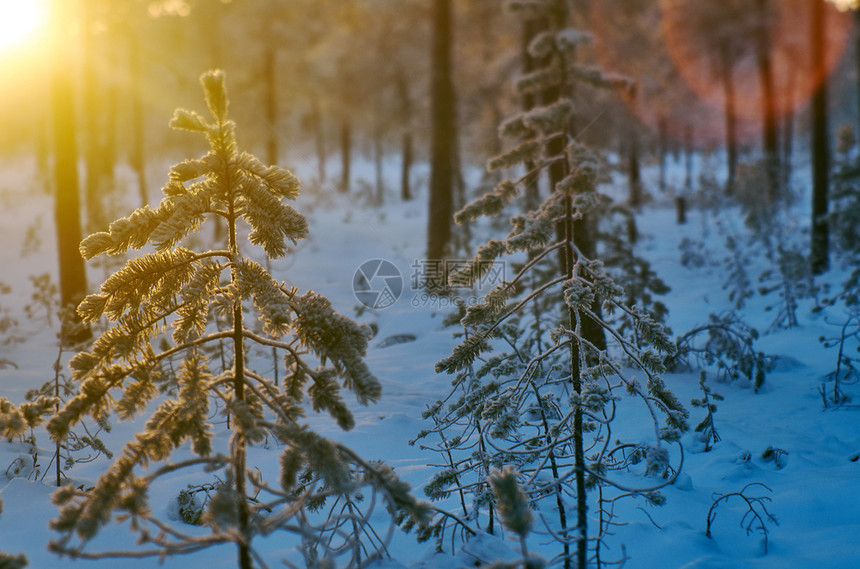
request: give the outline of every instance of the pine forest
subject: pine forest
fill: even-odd
[[[0,0],[0,487],[0,568],[222,569],[847,569],[860,566],[860,4],[856,0]]]

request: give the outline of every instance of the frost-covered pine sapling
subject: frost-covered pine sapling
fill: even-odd
[[[703,395],[702,398],[695,398],[691,400],[691,406],[698,408],[702,408],[706,410],[706,415],[700,423],[694,428],[695,432],[700,433],[700,438],[705,443],[704,451],[707,452],[711,450],[713,445],[721,440],[714,423],[714,414],[717,410],[717,405],[712,401],[720,401],[724,398],[719,394],[712,391],[710,387],[706,385],[706,373],[703,369],[700,373],[698,385]]]
[[[369,486],[374,497],[381,496],[393,513],[404,511],[421,519],[425,511],[387,466],[366,462],[349,449],[317,434],[302,422],[305,397],[314,411],[328,412],[342,429],[352,428],[354,420],[340,393],[345,387],[364,405],[380,398],[380,385],[363,361],[368,339],[361,326],[334,311],[327,299],[311,291],[304,294],[276,282],[262,266],[243,253],[238,237],[246,228],[249,242],[273,259],[286,255],[289,243],[304,238],[309,231],[304,217],[283,200],[296,198],[300,187],[295,175],[276,166],[264,166],[255,156],[237,150],[234,123],[227,118],[227,99],[223,73],[214,70],[201,78],[211,119],[190,111],[176,110],[171,126],[205,135],[211,150],[199,159],[185,161],[172,167],[162,201],[154,210],[146,206],[111,224],[109,231],[89,235],[80,246],[85,259],[153,246],[154,251],[130,260],[77,308],[87,323],[105,317],[114,324],[95,340],[90,350],[76,355],[69,364],[80,391],[48,424],[52,436],[61,441],[86,415],[101,419],[114,411],[122,421],[141,414],[158,398],[158,405],[141,430],[88,493],[65,485],[54,495],[61,512],[51,527],[61,535],[50,545],[54,551],[77,557],[170,555],[193,552],[218,543],[235,543],[239,569],[267,566],[253,546],[254,537],[285,529],[301,541],[313,541],[312,553],[321,562],[345,554],[358,564],[364,551],[358,541],[368,520],[362,512],[326,512],[327,501]],[[156,518],[149,504],[150,490],[160,478],[182,469],[205,471],[223,481],[211,499],[202,520],[211,533],[194,535]],[[88,552],[83,548],[115,518],[128,519],[140,538],[141,550]],[[271,436],[282,445],[277,483],[268,482],[263,471],[247,469],[247,450]],[[252,370],[246,344],[279,349],[286,367],[282,388]],[[221,249],[195,251],[180,245],[212,218],[220,219],[228,233]],[[213,433],[213,401],[218,401],[229,415],[231,435],[225,449],[216,443]],[[206,348],[225,343],[226,366],[220,357],[207,358]],[[187,443],[191,457],[170,463],[175,450]],[[253,313],[263,330],[255,333],[248,321]],[[160,396],[160,386],[173,383],[178,387]],[[213,315],[227,323],[214,327]]]
[[[803,254],[787,246],[779,245],[768,256],[773,266],[763,271],[759,278],[759,293],[764,296],[776,293],[776,301],[766,306],[764,311],[775,311],[776,315],[773,321],[772,327],[779,328],[792,328],[798,326],[797,311],[800,299],[814,297],[817,293],[817,288],[813,280],[809,259]]]
[[[758,331],[744,322],[736,313],[731,312],[719,315],[710,314],[708,323],[694,328],[681,336],[676,341],[677,350],[665,361],[670,370],[691,365],[690,358],[700,366],[716,366],[718,380],[726,382],[739,380],[743,378],[751,382],[757,393],[764,384],[767,372],[771,371],[775,365],[775,357],[756,350],[755,343],[759,336]]]
[[[843,389],[846,384],[856,384],[860,378],[860,356],[856,355],[860,350],[860,308],[853,306],[840,326],[840,332],[838,336],[829,337],[821,336],[819,340],[825,348],[837,347],[836,362],[835,369],[827,376],[834,382],[830,394],[823,384],[819,389],[825,409],[831,405],[838,407],[850,402],[851,398]]]
[[[552,169],[558,176],[545,200],[535,209],[512,217],[509,234],[481,245],[473,261],[451,276],[453,284],[474,284],[498,260],[526,260],[511,279],[501,283],[462,315],[463,340],[435,369],[454,376],[452,393],[427,411],[436,424],[420,435],[424,438],[443,431],[447,441],[439,451],[457,456],[432,485],[438,496],[463,491],[482,509],[486,493],[488,468],[511,464],[521,473],[523,486],[544,527],[532,533],[545,533],[562,546],[554,561],[584,569],[604,544],[606,526],[589,533],[588,509],[596,502],[588,496],[596,486],[610,488],[620,496],[638,495],[659,504],[656,490],[674,480],[667,443],[675,443],[686,428],[688,414],[660,377],[663,367],[660,354],[675,350],[664,328],[648,314],[625,305],[625,291],[615,283],[601,262],[584,254],[574,239],[580,220],[600,202],[597,192],[597,162],[592,154],[569,134],[573,103],[567,93],[573,78],[609,84],[613,79],[575,65],[569,55],[588,35],[566,28],[552,28],[535,36],[529,51],[547,65],[517,82],[521,88],[555,92],[558,97],[502,123],[499,134],[517,141],[516,147],[489,161],[488,168],[519,173],[526,163],[534,167],[524,175],[503,179],[494,190],[465,206],[454,218],[460,223],[501,213],[533,177]],[[635,444],[644,459],[635,465],[622,457],[632,445],[618,441],[613,423],[624,392],[643,405],[653,421]],[[566,12],[566,2],[514,0],[508,4],[529,17],[544,17],[557,23]],[[543,302],[555,312],[541,316],[554,327],[539,351],[528,332],[535,302]],[[637,328],[638,343],[620,333],[609,321],[613,311],[622,315]],[[597,328],[609,345],[603,350],[584,330]],[[636,468],[647,480],[642,486],[630,484],[628,473]]]

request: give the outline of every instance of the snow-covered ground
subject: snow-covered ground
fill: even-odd
[[[817,338],[836,331],[823,314],[812,316],[806,305],[799,310],[800,327],[770,331],[759,340],[758,349],[783,357],[758,395],[749,386],[712,382],[712,389],[726,398],[719,402],[714,420],[721,439],[709,453],[692,433],[684,436],[685,458],[682,475],[665,491],[666,505],[658,507],[630,499],[622,504],[618,518],[623,522],[609,542],[612,547],[605,557],[620,556],[623,545],[629,569],[845,569],[860,566],[860,411],[854,408],[824,410],[818,390],[826,374],[833,369],[835,351],[823,348]],[[378,327],[366,359],[383,384],[382,402],[367,408],[355,407],[356,428],[344,434],[328,418],[316,418],[311,423],[323,434],[343,441],[367,459],[383,459],[419,493],[434,471],[435,456],[407,443],[425,426],[420,415],[428,404],[447,393],[449,378],[433,373],[434,362],[449,354],[456,341],[441,324],[447,310],[410,286],[415,261],[422,258],[425,243],[426,197],[422,192],[411,202],[401,203],[390,190],[385,207],[378,209],[325,188],[301,197],[298,205],[309,216],[310,236],[292,256],[272,266],[277,279],[329,296],[337,310]],[[0,308],[19,321],[12,331],[24,341],[0,346],[0,358],[12,360],[17,366],[0,369],[0,393],[14,402],[23,402],[25,392],[53,377],[52,365],[58,355],[54,333],[45,323],[27,319],[24,307],[32,301],[29,276],[49,272],[57,282],[50,198],[33,190],[32,166],[7,162],[0,169],[0,280],[13,289],[0,297]],[[230,545],[182,558],[158,560],[89,561],[60,559],[45,550],[51,535],[47,522],[57,513],[51,502],[51,475],[38,480],[34,472],[27,476],[33,449],[18,441],[0,443],[0,552],[27,554],[32,568],[205,567],[208,569],[235,567],[235,553]],[[682,227],[674,223],[674,210],[659,201],[645,208],[638,222],[645,237],[639,251],[673,290],[663,300],[670,308],[669,324],[677,335],[729,307],[720,266],[692,269],[681,266],[678,246],[683,238],[702,240],[703,220],[696,211]],[[392,561],[378,564],[377,568],[411,567],[415,569],[474,567],[474,555],[507,557],[515,542],[484,535],[453,556],[433,553],[433,544],[417,544],[413,536],[396,533],[390,548]],[[351,287],[356,269],[366,260],[386,259],[398,267],[406,283],[400,298],[390,308],[355,312],[358,304]],[[766,555],[758,532],[748,536],[740,524],[746,508],[737,498],[719,506],[711,538],[704,536],[709,507],[717,495],[740,491],[751,482],[750,495],[768,496],[767,508],[779,521],[769,524]],[[163,482],[152,492],[152,505],[167,518],[172,498],[192,480],[180,477]],[[665,381],[684,403],[698,396],[697,373],[667,374]],[[257,543],[272,567],[280,566],[279,558],[297,560],[296,553],[275,537]],[[122,525],[108,529],[94,542],[94,549],[132,546],[132,539]],[[91,484],[107,465],[107,459],[76,465],[68,474],[79,484]],[[117,452],[140,425],[137,422],[115,423],[112,432],[103,437],[109,448]],[[767,330],[774,315],[761,310],[755,298],[743,317],[762,331]],[[51,444],[43,432],[36,433],[40,474],[42,478],[51,454]],[[257,449],[249,459],[275,465],[277,451]],[[769,446],[784,450],[779,466],[761,455]],[[618,417],[620,431],[636,431],[635,415]],[[712,226],[706,244],[718,250],[721,239]],[[3,475],[8,464],[25,465],[20,476]],[[414,341],[386,344],[385,339],[399,335],[414,335]],[[104,269],[90,267],[91,284],[104,278]],[[27,238],[27,227],[37,226],[38,244]],[[690,407],[692,424],[702,419],[704,411]],[[370,168],[358,170],[370,180]],[[311,176],[299,165],[299,176]]]

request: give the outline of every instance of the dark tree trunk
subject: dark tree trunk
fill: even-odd
[[[323,126],[323,120],[322,113],[318,99],[314,98],[311,104],[311,117],[312,129],[314,133],[316,154],[317,154],[317,166],[320,183],[326,182],[326,164],[327,160],[325,138],[325,132]]]
[[[412,104],[408,86],[408,81],[401,69],[397,76],[397,85],[403,119],[403,129],[401,145],[401,154],[402,158],[401,165],[401,199],[406,202],[412,198],[411,191],[410,176],[413,159],[413,142],[411,118],[412,110]]]
[[[145,129],[143,117],[141,85],[141,69],[138,39],[131,34],[129,38],[130,46],[130,86],[132,98],[132,149],[131,164],[137,175],[139,198],[142,207],[146,206],[149,200],[147,188],[145,156]]]
[[[52,175],[51,168],[50,132],[51,120],[46,117],[44,113],[41,113],[34,124],[35,128],[35,155],[38,175],[41,188],[47,192],[50,192]]]
[[[813,179],[812,202],[811,267],[814,274],[823,274],[829,267],[829,236],[828,225],[825,217],[828,211],[828,181],[829,159],[827,90],[827,81],[824,73],[825,7],[821,0],[810,0],[812,6],[811,29],[811,51],[814,71],[813,75],[819,79],[819,84],[813,96],[812,105],[811,144]]]
[[[433,31],[431,99],[431,167],[428,205],[427,256],[429,260],[444,259],[448,253],[452,235],[451,226],[453,211],[453,188],[455,181],[455,98],[452,77],[452,67],[451,54],[453,41],[452,8],[451,0],[435,0],[433,6]]]
[[[758,32],[756,55],[758,69],[762,92],[762,148],[768,183],[766,198],[769,204],[774,203],[779,195],[780,181],[779,147],[778,143],[776,101],[772,66],[771,41],[768,22],[769,0],[757,0],[757,6],[761,20]]]
[[[684,132],[684,144],[685,170],[684,187],[687,191],[692,189],[693,169],[694,138],[693,129],[691,125],[686,125]]]
[[[857,80],[857,85],[855,86],[857,101],[857,125],[855,133],[857,137],[860,137],[860,8],[854,10],[854,19],[855,29],[854,33],[855,37],[855,72]]]
[[[676,214],[676,220],[677,224],[682,225],[686,223],[686,209],[687,207],[686,200],[683,196],[679,196],[674,199]]]
[[[246,481],[247,441],[238,420],[229,443],[230,444],[237,506],[238,528],[241,540],[237,542],[237,560],[239,569],[253,569],[253,565],[250,546],[250,515],[248,504]],[[243,310],[238,300],[233,308],[232,336],[233,350],[233,397],[235,403],[242,403],[246,400],[245,391],[245,364]],[[238,216],[235,204],[236,198],[230,194],[229,199],[227,222],[228,228],[228,246],[230,252],[236,259],[239,255],[236,221]],[[231,280],[234,286],[239,281],[236,267],[231,269]]]
[[[632,121],[628,127],[628,179],[629,203],[632,208],[637,209],[642,206],[643,200],[639,156],[639,147],[638,134],[635,125]]]
[[[586,257],[593,258],[596,249],[595,236],[596,232],[595,221],[591,215],[574,219],[571,195],[565,195],[564,200],[565,213],[563,218],[556,226],[557,237],[568,245],[559,250],[559,268],[567,278],[572,278],[576,256],[571,243]],[[573,441],[576,496],[576,568],[586,569],[588,544],[587,493],[585,477],[583,414],[582,406],[576,405],[574,412]],[[587,317],[578,319],[575,311],[565,305],[562,310],[562,319],[570,330],[576,330],[577,319],[581,322],[581,331],[584,339],[600,349],[605,349],[606,343],[603,328]],[[580,352],[579,343],[572,341],[569,345],[571,384],[573,391],[578,394],[582,392],[581,365],[584,355]],[[558,160],[549,165],[548,171],[549,191],[554,192],[558,183],[568,174],[568,160]],[[555,136],[547,145],[547,155],[552,156],[564,155],[566,140]],[[559,9],[554,15],[553,28],[559,29],[567,25],[567,5],[559,2]],[[553,103],[566,94],[558,88],[550,88],[541,93],[542,104]],[[567,535],[567,521],[563,503],[558,503],[562,537]],[[564,568],[569,569],[570,563],[569,545],[564,543]],[[599,316],[600,306],[596,299],[591,308]]]
[[[94,231],[102,228],[105,222],[105,217],[102,198],[104,188],[103,177],[103,155],[102,140],[103,102],[98,95],[104,90],[101,84],[96,61],[99,51],[93,29],[84,28],[82,35],[84,66],[83,81],[83,108],[85,139],[84,155],[86,176],[85,180],[86,228]],[[97,20],[94,0],[88,0],[81,3],[82,17],[85,22]]]
[[[268,135],[266,139],[266,157],[268,164],[273,165],[279,163],[279,153],[277,119],[277,106],[276,63],[277,55],[275,49],[270,45],[265,48],[264,56],[265,90],[265,107],[266,129]]]
[[[463,169],[461,161],[460,142],[456,122],[453,129],[453,151],[452,155],[454,188],[452,200],[452,212],[460,211],[467,203],[466,190],[466,183],[463,174]],[[471,228],[470,224],[466,223],[461,225],[452,224],[452,228],[451,245],[449,249],[452,254],[455,252],[461,252],[468,256],[472,255],[469,251],[469,245],[471,238]]]
[[[77,130],[75,116],[74,92],[68,42],[72,40],[68,29],[74,16],[66,2],[59,1],[54,3],[54,67],[52,71],[51,99],[53,130],[55,199],[55,214],[61,303],[64,308],[75,307],[82,301],[87,291],[87,283],[84,261],[79,250],[82,234],[80,211],[78,168],[77,164],[78,156],[76,141]],[[81,327],[76,312],[72,311],[64,333],[64,339],[73,342],[89,337],[89,331]]]
[[[724,45],[721,51],[721,73],[724,92],[724,109],[726,133],[727,171],[726,193],[731,194],[734,190],[738,161],[738,145],[736,129],[735,108],[735,94],[733,62],[728,45]]]
[[[110,77],[105,88],[105,98],[104,109],[105,119],[102,150],[103,156],[102,164],[103,168],[103,178],[106,183],[113,187],[117,157],[117,128],[119,93],[117,81],[112,75],[116,69],[121,69],[121,53],[122,37],[117,27],[113,27],[108,31],[106,41],[108,45],[107,62]]]
[[[785,112],[783,122],[783,146],[782,150],[784,174],[784,184],[787,185],[790,173],[792,160],[795,116],[793,111],[794,105],[794,93],[797,81],[797,72],[796,68],[791,68],[787,70],[787,85],[785,91]]]
[[[340,133],[341,155],[341,180],[339,188],[341,192],[348,192],[350,187],[351,175],[351,161],[352,139],[352,126],[349,118],[343,118],[341,122]]]
[[[378,124],[374,133],[373,142],[373,146],[375,173],[375,180],[376,192],[375,203],[379,206],[383,205],[385,189],[384,186],[383,165],[384,150],[382,128]]]
[[[530,20],[525,21],[522,32],[522,38],[521,47],[523,70],[525,74],[533,72],[536,68],[536,62],[529,52],[528,47],[532,40],[541,29],[540,23],[530,18]],[[524,184],[524,207],[527,211],[536,210],[540,203],[539,177],[535,175],[526,180]],[[523,94],[522,108],[527,111],[533,109],[536,103],[534,93],[528,92]],[[527,171],[535,170],[535,164],[527,161],[526,166]]]
[[[667,157],[669,152],[668,143],[668,123],[666,118],[662,116],[658,119],[659,155],[659,187],[660,191],[665,193],[667,186]]]
[[[413,142],[412,133],[407,130],[402,137],[402,155],[401,178],[401,199],[406,202],[412,198],[411,192],[410,175],[413,158]]]

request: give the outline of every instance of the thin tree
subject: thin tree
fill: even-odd
[[[406,201],[411,200],[412,196],[411,185],[411,171],[413,159],[414,147],[412,130],[413,126],[411,117],[413,106],[409,89],[409,83],[403,68],[398,68],[395,79],[400,109],[403,119],[403,123],[401,139],[401,175],[400,192],[401,200]]]
[[[755,31],[755,52],[761,90],[762,140],[762,150],[767,178],[766,199],[768,204],[774,203],[780,193],[781,180],[780,169],[780,158],[777,127],[777,109],[774,82],[772,47],[773,42],[772,23],[773,15],[770,0],[756,0],[755,7],[756,22]]]
[[[384,498],[392,515],[401,512],[420,521],[426,513],[387,466],[367,463],[348,448],[318,435],[303,420],[305,398],[315,412],[327,412],[344,431],[354,426],[354,417],[342,399],[342,387],[352,392],[363,406],[380,399],[381,387],[363,360],[369,336],[359,325],[332,310],[329,300],[311,291],[303,294],[274,280],[267,270],[242,252],[240,233],[273,260],[287,254],[289,246],[309,234],[306,219],[283,200],[297,198],[300,183],[291,173],[238,150],[234,123],[227,118],[227,96],[222,72],[204,74],[202,81],[211,119],[183,109],[175,113],[171,126],[205,135],[211,148],[203,157],[174,165],[158,208],[142,207],[80,243],[85,258],[122,253],[151,244],[155,252],[130,260],[77,308],[86,323],[105,318],[115,323],[95,341],[90,351],[78,353],[69,365],[80,392],[51,419],[48,428],[55,440],[63,440],[72,426],[86,416],[103,417],[112,411],[126,419],[137,416],[165,391],[146,426],[88,492],[69,485],[58,490],[53,499],[62,509],[51,527],[61,534],[50,546],[57,553],[86,558],[160,556],[190,553],[221,543],[235,543],[239,569],[267,566],[253,544],[254,537],[284,530],[298,537],[308,567],[346,555],[358,566],[367,545],[381,547],[355,495],[365,486]],[[148,504],[150,489],[161,477],[186,469],[218,473],[220,481],[201,521],[211,529],[210,535],[193,536],[156,518]],[[140,533],[142,551],[86,552],[84,548],[115,516],[132,518],[132,528]],[[270,437],[282,445],[277,485],[248,469],[247,450]],[[212,217],[225,221],[227,240],[220,249],[196,252],[181,245]],[[282,388],[253,370],[252,348],[277,349],[286,368]],[[228,417],[232,436],[220,449],[213,436],[214,404]],[[192,458],[170,463],[174,451],[189,442]],[[154,345],[168,346],[156,353]],[[313,517],[321,507],[327,513]]]
[[[68,2],[57,0],[52,7],[54,34],[54,66],[52,72],[51,99],[54,153],[55,214],[61,302],[63,307],[76,306],[87,294],[87,282],[84,261],[77,246],[82,236],[79,190],[77,135],[77,127],[75,117],[75,100],[72,76],[73,68],[68,47],[71,37],[70,29],[74,14]],[[80,321],[74,313],[66,323],[65,336],[72,341],[85,339],[90,333],[82,328],[75,330]]]
[[[828,131],[827,79],[825,72],[825,11],[824,0],[810,0],[811,7],[810,30],[811,53],[813,74],[817,77],[819,82],[812,99],[811,128],[811,155],[813,174],[811,225],[811,267],[814,274],[822,274],[827,270],[829,262],[829,235],[827,219],[828,205],[829,148]]]
[[[576,242],[577,222],[602,201],[597,193],[597,160],[570,132],[573,107],[567,84],[584,71],[569,59],[572,52],[588,36],[563,25],[564,1],[537,2],[511,2],[510,6],[525,18],[540,15],[551,25],[535,35],[528,49],[545,64],[517,82],[519,89],[557,90],[560,97],[508,118],[499,126],[500,135],[515,141],[514,147],[487,162],[490,169],[522,174],[502,180],[493,190],[473,201],[454,216],[458,223],[501,214],[525,190],[535,172],[523,172],[522,165],[531,164],[541,172],[560,167],[559,178],[537,209],[513,215],[508,235],[481,244],[473,260],[451,275],[452,284],[471,285],[486,277],[496,261],[516,254],[528,259],[510,279],[498,283],[480,302],[460,308],[455,320],[463,327],[462,342],[435,366],[437,371],[454,375],[452,392],[427,410],[435,425],[418,435],[419,440],[439,434],[438,450],[450,466],[427,485],[428,496],[439,498],[458,493],[467,522],[478,524],[482,511],[489,511],[485,531],[493,532],[495,506],[505,519],[502,503],[494,504],[488,491],[492,466],[516,463],[531,502],[550,500],[557,519],[546,531],[562,548],[556,559],[568,567],[586,568],[599,554],[613,517],[611,504],[624,496],[639,495],[658,504],[661,499],[654,491],[671,480],[667,442],[676,442],[686,427],[687,412],[661,379],[662,359],[644,345],[669,353],[674,350],[664,328],[650,316],[627,305],[624,290],[606,272],[601,262],[584,254]],[[647,443],[620,443],[613,433],[616,401],[622,389],[646,405],[654,422]],[[603,346],[595,345],[586,331],[589,320],[613,341],[612,349],[648,378],[644,384],[631,380]],[[643,475],[658,477],[638,488],[615,478],[614,472],[631,470],[631,455],[644,459]],[[631,339],[592,308],[597,304],[633,323],[637,338]],[[599,492],[597,529],[591,532],[588,512],[592,491]],[[612,79],[594,70],[585,75],[594,83],[613,83]],[[541,340],[540,326],[553,327],[547,342]],[[466,505],[465,495],[474,498],[471,512]],[[574,496],[575,504],[566,504],[566,496]]]
[[[428,202],[427,258],[431,260],[442,260],[448,255],[452,232],[453,194],[455,179],[455,155],[456,148],[455,135],[455,96],[452,75],[452,64],[453,24],[451,0],[434,0],[433,9],[432,70],[431,85],[431,125],[430,188]]]

